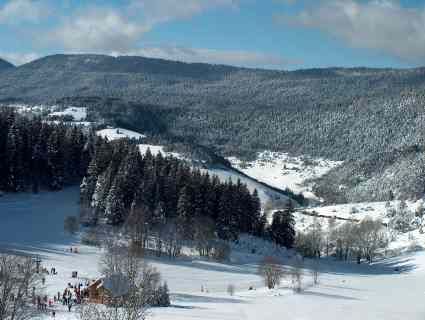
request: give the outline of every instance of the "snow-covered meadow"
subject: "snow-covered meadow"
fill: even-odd
[[[312,159],[300,157],[292,157],[285,153],[277,152],[265,151],[257,154],[256,160],[252,161],[242,161],[235,157],[229,157],[228,159],[234,167],[243,172],[249,176],[276,188],[283,189],[288,188],[297,193],[302,193],[307,198],[317,200],[317,197],[311,192],[311,186],[306,181],[323,175],[342,162],[333,161],[322,159]]]
[[[82,121],[86,119],[87,117],[87,108],[81,107],[76,107],[70,106],[61,111],[56,111],[49,114],[49,117],[62,117],[67,116],[71,117],[74,121]]]
[[[106,138],[110,141],[126,138],[132,139],[136,139],[136,140],[147,137],[145,135],[137,132],[121,128],[114,128],[108,127],[108,128],[97,131],[96,134],[101,137]]]
[[[271,320],[280,319],[299,320],[382,319],[397,320],[402,319],[417,320],[425,318],[425,306],[422,301],[425,292],[420,284],[425,281],[425,256],[424,252],[408,253],[400,256],[379,261],[371,265],[360,265],[337,262],[330,259],[322,259],[320,263],[320,283],[313,287],[310,273],[312,262],[306,259],[304,263],[304,290],[301,294],[292,293],[290,279],[285,279],[280,288],[273,290],[265,289],[256,271],[260,256],[248,253],[249,243],[246,248],[242,245],[233,249],[231,263],[217,263],[194,258],[178,259],[174,261],[160,258],[148,258],[147,260],[158,268],[169,285],[172,295],[172,307],[151,309],[148,318],[165,320],[200,319],[258,319]],[[37,195],[28,194],[6,195],[0,198],[0,247],[4,250],[10,249],[33,255],[39,255],[48,269],[55,267],[59,274],[55,276],[48,276],[46,280],[46,294],[53,295],[62,290],[68,282],[72,282],[71,271],[78,271],[81,278],[96,278],[99,274],[99,258],[102,253],[99,249],[80,245],[78,237],[70,237],[63,230],[63,221],[66,216],[78,214],[78,188],[68,188],[63,191],[54,193],[43,192]],[[78,319],[75,308],[70,314],[61,306],[55,305],[57,319]],[[234,284],[236,288],[235,296],[229,296],[226,292],[228,284]],[[285,264],[292,264],[291,252],[281,254]],[[70,246],[79,248],[79,253],[69,253]],[[41,319],[48,319],[52,316],[47,315]],[[251,286],[256,290],[247,290]]]

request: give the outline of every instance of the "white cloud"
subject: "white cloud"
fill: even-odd
[[[64,17],[58,26],[48,32],[46,37],[50,44],[60,44],[64,49],[76,52],[90,51],[94,52],[125,51],[138,48],[143,35],[158,24],[176,20],[189,18],[212,8],[223,7],[235,8],[237,0],[130,0],[127,6],[117,8],[96,6],[88,9],[83,7],[69,17]]]
[[[24,22],[36,23],[46,16],[49,12],[48,6],[42,1],[28,0],[10,0],[2,7],[0,7],[0,24],[18,25],[19,23]]]
[[[284,16],[279,19],[290,25],[300,26],[314,29],[318,29],[343,41],[352,47],[370,49],[385,53],[409,61],[422,61],[425,57],[425,8],[409,8],[401,6],[399,1],[391,0],[373,0],[369,1],[341,0],[324,0],[305,9],[294,17]]]
[[[221,50],[202,48],[190,48],[175,46],[158,46],[154,47],[146,47],[128,52],[117,51],[112,53],[114,55],[135,55],[148,57],[165,59],[195,63],[196,62],[218,64],[223,64],[248,67],[281,68],[291,65],[300,63],[299,61],[287,59],[279,56],[260,52],[243,51]]]
[[[9,62],[14,64],[15,65],[21,65],[32,61],[37,59],[41,57],[41,55],[36,53],[12,53],[0,52],[0,57]]]
[[[143,16],[146,22],[152,25],[154,24],[166,22],[174,20],[186,19],[199,14],[207,10],[218,8],[227,8],[234,9],[238,7],[239,0],[161,0],[132,0],[128,10],[133,13],[144,15]]]
[[[51,31],[48,35],[48,39],[54,42],[60,43],[65,49],[73,51],[85,51],[102,52],[121,49],[126,50],[134,48],[144,33],[150,30],[146,25],[130,20],[119,12],[111,9],[106,9],[94,8],[66,19],[56,30]]]

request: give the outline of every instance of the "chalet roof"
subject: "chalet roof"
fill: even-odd
[[[96,290],[102,288],[108,291],[111,296],[115,298],[125,296],[129,291],[130,286],[128,278],[120,274],[114,274],[109,276],[100,278],[95,281],[88,286],[88,288],[95,287]]]

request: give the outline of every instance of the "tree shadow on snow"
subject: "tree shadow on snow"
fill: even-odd
[[[303,292],[299,294],[307,296],[321,297],[330,299],[347,300],[360,300],[360,299],[353,297],[343,295],[335,294],[329,294],[321,292],[311,291],[303,291]]]
[[[180,257],[172,260],[165,257],[146,256],[146,260],[150,262],[155,262],[168,265],[184,267],[193,268],[200,270],[220,272],[240,274],[258,274],[258,265],[254,264],[233,264],[225,262],[216,262],[207,260],[199,259],[195,259]]]
[[[173,301],[180,302],[202,303],[235,303],[233,304],[242,303],[246,303],[246,301],[240,299],[234,298],[217,297],[201,295],[185,294],[172,294],[173,300]]]
[[[314,260],[309,259],[305,259],[303,266],[303,268],[309,272],[313,270],[318,269],[320,273],[327,274],[325,273],[339,275],[350,274],[363,276],[376,275],[381,275],[402,274],[414,271],[417,267],[414,257],[410,254],[406,254],[398,257],[381,259],[371,264],[365,263],[358,264],[353,261],[351,262],[339,261],[332,258],[323,258],[319,260],[319,264],[317,266]],[[288,261],[289,267],[294,261]]]

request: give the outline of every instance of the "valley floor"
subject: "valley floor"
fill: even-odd
[[[235,252],[231,263],[214,263],[197,259],[170,261],[166,259],[147,259],[161,271],[164,280],[168,282],[172,295],[172,307],[151,309],[148,319],[174,320],[189,319],[218,319],[222,320],[245,319],[333,320],[348,319],[421,320],[425,318],[425,289],[422,285],[425,281],[425,252],[418,252],[380,261],[371,266],[365,265],[346,264],[325,259],[320,262],[321,277],[319,285],[311,286],[310,265],[312,261],[305,261],[304,279],[304,291],[300,294],[295,294],[289,289],[291,281],[287,278],[279,289],[270,291],[263,288],[261,279],[256,272],[259,257]],[[55,276],[47,276],[45,293],[52,297],[58,291],[62,291],[68,282],[72,283],[71,272],[78,271],[81,279],[98,277],[100,249],[80,245],[77,238],[67,236],[63,231],[63,220],[65,216],[78,214],[78,189],[72,188],[57,193],[6,195],[0,199],[0,248],[4,250],[14,250],[40,256],[48,269],[55,267],[59,274]],[[56,305],[57,314],[56,319],[72,320],[78,318],[74,309],[71,313]],[[229,284],[236,285],[236,294],[232,297],[225,292]],[[69,253],[70,246],[78,247],[80,253]],[[52,317],[46,314],[42,319],[48,319]],[[250,285],[257,290],[248,291]],[[201,293],[201,287],[207,289]]]

